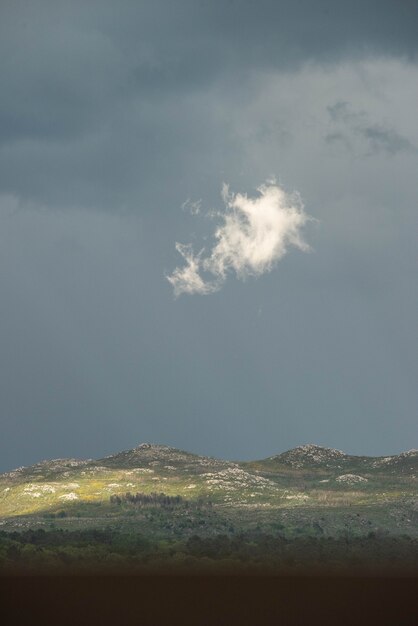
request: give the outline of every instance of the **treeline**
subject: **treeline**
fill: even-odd
[[[151,506],[172,507],[182,505],[180,504],[188,505],[189,501],[186,500],[179,495],[172,496],[162,493],[153,493],[147,494],[138,492],[135,494],[128,492],[121,495],[110,495],[110,503],[118,505],[127,504],[132,504],[138,506]]]
[[[63,530],[32,530],[21,532],[0,532],[0,573],[25,572],[37,573],[60,572],[159,572],[195,572],[209,571],[215,573],[271,572],[303,574],[309,572],[333,571],[347,573],[396,572],[418,575],[418,540],[406,536],[388,537],[378,537],[372,533],[363,537],[310,537],[290,539],[281,536],[252,532],[233,535],[221,534],[205,537],[194,535],[185,540],[151,540],[146,536],[139,533],[123,533],[114,528],[92,529],[71,531]]]

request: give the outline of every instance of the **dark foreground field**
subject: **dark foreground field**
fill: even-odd
[[[229,625],[287,624],[301,626],[314,624],[415,626],[418,622],[418,541],[408,537],[379,537],[371,533],[366,537],[317,538],[307,537],[292,539],[260,533],[210,537],[193,536],[184,541],[151,541],[140,535],[107,530],[70,531],[60,530],[46,531],[39,529],[20,532],[0,532],[0,602],[2,623],[9,625],[55,624],[170,625]]]
[[[244,626],[268,624],[299,626],[318,624],[344,626],[363,624],[386,626],[415,626],[418,622],[418,579],[410,577],[351,577],[307,576],[285,577],[263,576],[101,576],[87,577],[81,576],[53,576],[0,577],[1,611],[4,624],[29,626],[40,624],[78,625],[91,624],[127,626],[135,624],[147,626],[180,624],[184,626],[201,625]]]

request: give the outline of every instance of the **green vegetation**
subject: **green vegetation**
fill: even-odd
[[[262,533],[243,533],[233,537],[221,534],[206,538],[195,535],[186,540],[177,541],[169,540],[151,541],[148,537],[135,533],[123,533],[111,528],[104,530],[89,529],[81,531],[45,530],[41,529],[21,532],[0,533],[0,573],[47,573],[51,571],[75,573],[153,573],[205,572],[255,572],[298,573],[332,571],[336,573],[357,570],[373,573],[389,570],[415,573],[418,566],[418,541],[405,537],[390,538],[379,537],[371,532],[364,538],[354,538],[347,535],[336,538],[321,538],[305,537],[289,540],[280,535],[270,535]]]
[[[413,451],[392,457],[355,457],[317,446],[304,446],[265,460],[243,463],[233,463],[195,455],[164,446],[144,445],[97,461],[53,460],[0,475],[0,563],[3,570],[63,568],[75,569],[114,568],[246,568],[327,567],[368,566],[372,563],[416,568],[418,532],[418,452]]]

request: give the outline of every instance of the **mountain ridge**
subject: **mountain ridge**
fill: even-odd
[[[418,459],[418,449],[412,449],[393,455],[352,455],[337,449],[310,443],[300,445],[282,452],[259,459],[246,461],[222,459],[206,455],[202,455],[164,444],[159,444],[143,442],[134,447],[94,459],[90,458],[86,459],[71,457],[44,459],[28,466],[21,466],[5,472],[0,473],[0,476],[11,475],[15,473],[35,469],[41,469],[46,466],[54,467],[77,467],[93,463],[106,464],[119,461],[127,463],[143,459],[154,460],[164,457],[184,460],[201,459],[226,464],[247,465],[257,463],[269,463],[273,462],[286,464],[299,468],[311,464],[315,466],[332,461],[336,462],[350,460],[374,462],[383,465],[397,464],[402,461],[412,459]]]
[[[288,528],[290,534],[298,532],[311,533],[318,530],[331,536],[350,528],[359,534],[381,529],[395,534],[404,533],[418,537],[418,450],[409,450],[398,455],[375,457],[348,455],[341,451],[312,444],[306,444],[257,461],[230,461],[195,454],[166,445],[142,443],[135,447],[96,459],[53,459],[0,474],[0,529],[48,528],[50,524],[64,528],[99,528],[114,524],[134,532],[142,528],[148,534],[178,533],[182,536],[194,531],[210,533],[226,532],[230,528],[245,530],[262,528],[275,533],[278,528]],[[165,511],[159,503],[167,501],[184,503]],[[145,507],[134,502],[155,502]]]

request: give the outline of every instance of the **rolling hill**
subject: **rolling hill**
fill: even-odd
[[[58,459],[43,462],[0,475],[0,530],[20,530],[30,528],[102,528],[111,525],[130,530],[138,530],[152,536],[190,536],[198,530],[200,534],[227,533],[256,530],[280,532],[289,537],[301,535],[339,536],[346,531],[358,536],[374,533],[418,537],[418,451],[414,450],[393,456],[379,457],[351,456],[337,450],[313,445],[305,445],[265,459],[248,462],[231,462],[193,454],[167,446],[146,444],[96,460]],[[162,496],[144,499],[149,494],[164,494],[166,505]],[[135,501],[135,493],[142,496]]]

